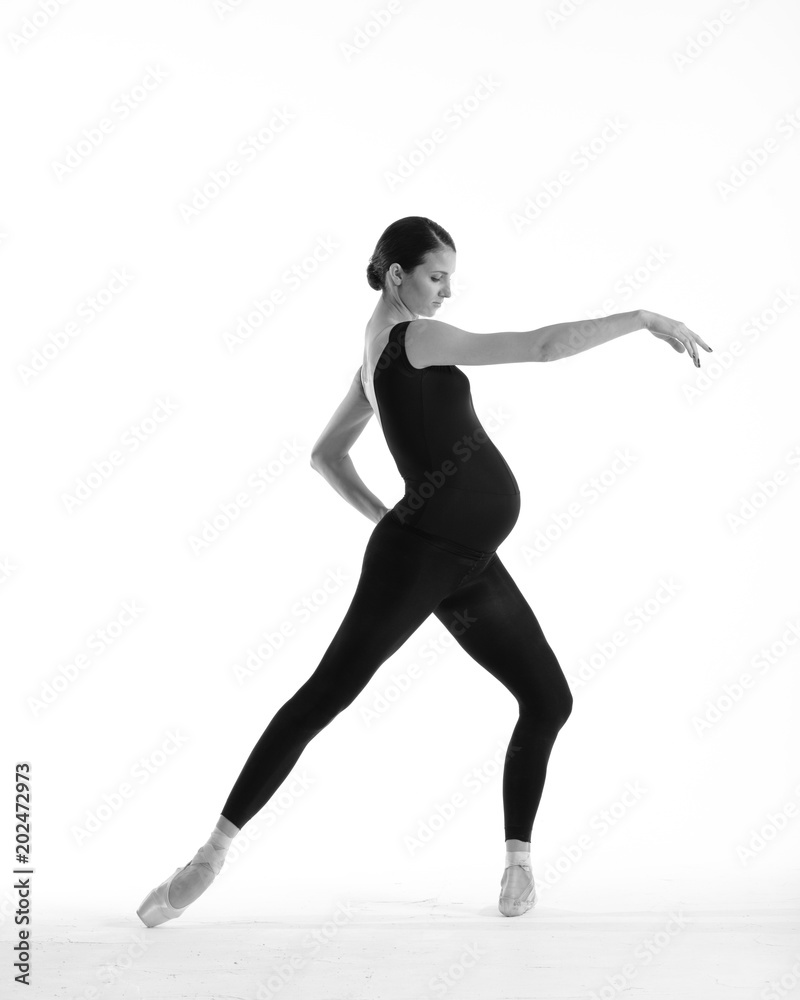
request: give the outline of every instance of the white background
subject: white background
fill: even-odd
[[[3,579],[0,585],[4,672],[4,922],[10,911],[13,763],[32,762],[35,891],[40,914],[106,903],[128,918],[150,888],[188,860],[210,832],[241,766],[270,718],[314,670],[348,607],[372,525],[309,467],[309,452],[361,365],[365,325],[378,298],[364,278],[368,258],[385,226],[406,214],[432,217],[453,235],[458,253],[454,295],[439,317],[475,332],[528,329],[641,307],[684,321],[714,348],[701,369],[643,330],[554,364],[469,367],[475,408],[521,484],[523,513],[499,553],[534,609],[575,693],[575,711],[554,745],[531,852],[547,906],[612,910],[663,906],[675,879],[695,905],[796,897],[800,786],[796,736],[800,610],[797,576],[798,169],[800,101],[796,54],[798,8],[788,0],[732,5],[732,22],[719,21],[722,4],[588,0],[557,19],[554,3],[292,4],[73,0],[48,19],[28,1],[3,5],[2,305]],[[513,697],[457,647],[426,659],[424,646],[444,633],[434,616],[385,664],[352,706],[311,742],[282,791],[241,835],[221,886],[196,905],[276,915],[278,887],[343,893],[361,878],[384,900],[411,881],[472,878],[493,904],[504,860],[500,757],[518,715]],[[402,482],[374,419],[351,451],[358,473],[388,507],[402,496]],[[191,540],[244,490],[251,504],[199,552]],[[248,652],[287,622],[294,634],[246,677],[236,678]],[[70,509],[65,498],[117,448],[125,459]],[[416,851],[408,845],[459,790],[466,803]],[[291,120],[248,161],[240,146],[280,111]],[[242,169],[190,216],[185,206],[233,158]],[[374,707],[414,665],[421,669],[385,712]],[[254,316],[255,303],[279,288],[285,295],[270,317]],[[438,126],[445,136],[426,157],[411,155]],[[260,494],[248,477],[266,465],[275,475]],[[238,345],[225,340],[249,313],[254,321]],[[479,792],[464,783],[475,767],[489,769]],[[147,424],[160,399],[172,401],[169,417]],[[618,451],[635,457],[624,472],[609,472]],[[305,622],[292,610],[305,598],[316,608]],[[600,139],[608,120],[622,125],[612,142]],[[310,255],[323,239],[335,245],[319,262]],[[112,629],[114,641],[98,649],[97,630]],[[135,452],[126,445],[136,426],[145,435]],[[740,853],[764,827],[764,847]],[[587,493],[592,477],[603,477],[603,495]],[[745,672],[753,684],[726,700]],[[377,31],[371,10],[391,13]],[[645,793],[623,803],[629,783]]]

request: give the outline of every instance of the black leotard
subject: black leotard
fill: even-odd
[[[383,434],[405,484],[405,494],[390,512],[402,524],[460,554],[475,555],[494,551],[516,524],[520,510],[520,489],[510,468],[482,426],[473,407],[469,378],[454,365],[436,365],[418,369],[410,365],[404,344],[409,320],[395,325],[373,372],[375,392]]]

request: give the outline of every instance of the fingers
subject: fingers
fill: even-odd
[[[677,324],[681,332],[676,332],[670,335],[675,338],[677,345],[672,341],[677,350],[681,351],[685,349],[696,367],[699,367],[699,357],[697,353],[697,349],[693,340],[691,332],[681,324]]]
[[[691,343],[690,339],[685,335],[679,332],[676,332],[665,335],[665,339],[677,352],[682,353],[685,351],[691,355],[692,354]]]
[[[696,345],[699,344],[708,352],[713,352],[713,349],[708,346],[699,336],[691,331],[689,331],[689,334],[692,339],[692,350],[691,352],[694,358],[695,365],[700,368],[699,356]]]
[[[695,366],[700,368],[700,363],[696,345],[692,339],[690,334],[686,339],[686,348],[692,359]]]
[[[687,349],[691,356],[696,367],[700,367],[699,352],[698,354],[697,344],[700,344],[706,351],[711,352],[712,350],[699,336],[682,323],[679,326],[685,338]]]

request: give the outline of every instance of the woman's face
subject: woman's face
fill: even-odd
[[[410,312],[419,316],[434,317],[439,313],[443,301],[451,295],[450,282],[456,266],[456,253],[448,248],[428,254],[420,265],[406,274],[398,265],[398,275],[403,277],[401,284],[396,286],[400,299]]]

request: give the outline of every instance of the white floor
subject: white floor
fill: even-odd
[[[800,910],[795,878],[767,883],[751,876],[738,884],[658,879],[615,887],[576,877],[543,892],[536,907],[521,917],[505,919],[496,908],[501,868],[493,881],[453,868],[436,877],[385,874],[360,884],[336,882],[336,872],[316,872],[312,863],[288,880],[268,887],[240,879],[225,881],[225,874],[178,919],[156,928],[145,928],[134,912],[148,887],[131,898],[93,903],[91,890],[70,905],[35,919],[31,985],[23,994],[35,998],[246,998],[250,1000],[376,998],[399,1000],[447,996],[457,1000],[486,1000],[637,997],[691,1000],[800,998]],[[14,934],[6,919],[3,938]],[[2,994],[23,996],[22,988]]]

